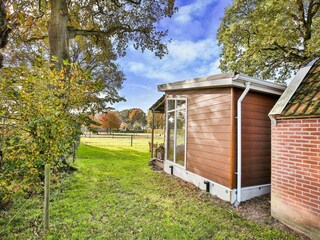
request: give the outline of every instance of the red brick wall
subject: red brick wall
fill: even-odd
[[[272,186],[271,193],[271,209],[272,215],[292,228],[305,233],[316,239],[320,239],[320,118],[307,118],[305,119],[277,119],[277,126],[272,126],[272,173],[271,182]]]

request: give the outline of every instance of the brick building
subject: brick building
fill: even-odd
[[[318,57],[300,69],[295,77],[269,114],[272,121],[272,161],[271,192],[271,212],[273,216],[292,228],[308,235],[313,239],[320,239],[320,60]]]

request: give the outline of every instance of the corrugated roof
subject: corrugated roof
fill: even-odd
[[[291,116],[320,116],[320,60],[317,60],[312,67],[308,73],[302,81],[298,88],[293,95],[284,109],[281,115],[286,117]]]

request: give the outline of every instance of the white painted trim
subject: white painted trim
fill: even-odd
[[[206,181],[210,181],[210,193],[216,196],[221,199],[230,202],[232,205],[236,201],[237,189],[231,189],[227,187],[206,178],[187,170],[181,166],[172,162],[165,160],[164,163],[164,171],[169,174],[171,174],[170,166],[173,166],[173,175],[193,184],[205,192],[207,186],[203,183]],[[269,184],[263,184],[265,185],[260,185],[241,188],[242,201],[245,201],[255,197],[270,193],[271,185]]]
[[[173,162],[176,163],[176,146],[177,138],[176,133],[177,135],[177,128],[176,130],[177,126],[177,102],[178,101],[174,100],[174,110],[172,111],[174,114],[174,142],[173,147],[174,145],[173,154]],[[168,112],[172,112],[170,111],[172,110],[168,111]],[[170,100],[169,98],[168,102]]]
[[[227,87],[232,85],[232,78],[227,78],[225,79],[211,80],[196,82],[197,81],[192,82],[188,82],[175,85],[175,83],[170,83],[163,85],[159,85],[158,88],[159,91],[170,91],[177,90],[190,89],[201,88],[205,88],[212,87],[210,88],[219,87]]]
[[[164,130],[165,136],[164,140],[165,144],[165,157],[163,158],[167,159],[167,158],[168,150],[167,152],[168,146],[168,140],[167,142],[168,134],[168,113],[167,108],[168,110],[168,105],[167,96],[165,99],[165,132]]]
[[[246,81],[251,83],[251,90],[257,92],[271,94],[277,95],[281,95],[285,89],[285,87],[281,85],[278,85],[282,88],[275,87],[271,87],[268,85],[263,85],[256,83],[258,81],[253,82],[249,81]],[[235,79],[230,87],[236,87],[241,88],[243,89],[245,85],[245,80],[242,78],[244,77],[240,75],[239,78]],[[240,80],[240,76],[242,77]],[[259,81],[260,83],[260,80]]]
[[[188,100],[186,97],[186,101],[185,116],[185,146],[184,159],[185,161],[184,168],[187,169],[187,143],[188,139],[187,141],[188,137],[187,139],[188,123]]]
[[[260,90],[264,89],[269,88],[269,90],[273,89],[275,90],[279,90],[282,92],[286,89],[286,85],[282,84],[278,84],[273,82],[263,80],[251,77],[243,74],[238,74],[234,79],[234,81],[243,83],[250,82],[252,86],[258,87],[258,86],[262,89]]]
[[[273,126],[276,126],[277,122],[277,120],[275,116],[276,115],[269,115],[269,117]]]
[[[211,88],[228,87],[232,87],[245,88],[245,82],[250,82],[252,86],[251,85],[251,90],[259,92],[268,93],[270,94],[281,95],[286,88],[286,86],[284,85],[273,83],[269,81],[265,81],[241,74],[229,73],[227,74],[223,74],[213,75],[206,77],[200,78],[196,78],[189,80],[170,83],[158,85],[158,91],[167,91],[189,89],[196,89]]]
[[[165,150],[165,160],[172,163],[172,164],[177,165],[186,169],[187,162],[186,162],[187,142],[187,115],[188,103],[188,99],[183,97],[176,97],[178,98],[172,97],[170,97],[166,99],[166,109],[165,113],[166,117],[166,136],[165,141],[166,145]],[[184,109],[185,111],[185,143],[184,162],[184,166],[182,166],[176,163],[176,138],[177,118],[177,111]],[[167,143],[168,145],[167,137],[169,136],[168,133],[168,113],[171,113],[169,112],[174,112],[175,119],[174,120],[174,155],[173,153],[174,158],[173,161],[167,159],[167,155],[168,153],[167,151],[168,147]],[[170,100],[174,100],[175,105],[174,109],[168,110],[168,101]],[[184,108],[179,107],[178,109],[177,106],[177,101],[178,101],[181,100],[185,101],[186,104]]]
[[[205,82],[209,80],[229,79],[232,79],[235,75],[234,71],[229,73],[226,73],[208,76],[206,77],[200,77],[187,80],[184,80],[170,83],[158,85],[158,90],[160,91],[164,91],[168,88],[171,88],[167,90],[181,89],[182,88],[178,88],[182,85],[189,85],[194,83],[198,83]]]

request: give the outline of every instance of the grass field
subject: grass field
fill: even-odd
[[[121,151],[122,150],[131,150],[138,151],[142,153],[146,153],[148,150],[148,142],[151,142],[151,139],[143,138],[133,138],[132,141],[132,148],[131,145],[131,138],[129,137],[127,138],[113,138],[115,139],[109,138],[82,138],[82,143],[88,145],[101,148],[117,151],[117,150]],[[163,139],[156,139],[155,142],[163,142]]]
[[[136,139],[131,148],[129,139],[102,139],[86,138],[82,140],[75,166],[79,169],[53,190],[52,195],[50,215],[50,230],[46,239],[295,239],[293,235],[265,226],[259,226],[241,218],[235,210],[228,204],[218,200],[214,200],[206,194],[176,178],[162,173],[152,171],[148,165],[149,156],[148,147],[148,139]],[[42,203],[41,196],[35,196],[23,207],[24,202],[18,203],[15,208],[5,213],[0,223],[4,230],[0,233],[0,239],[38,239],[44,237],[42,226]],[[14,216],[14,220],[8,223]]]

